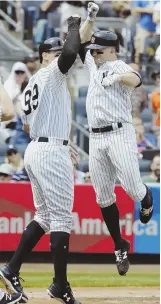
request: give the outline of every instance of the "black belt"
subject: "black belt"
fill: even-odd
[[[38,142],[49,142],[49,138],[45,137],[39,137]],[[63,145],[67,146],[68,144],[68,140],[63,140]]]
[[[109,126],[98,128],[92,128],[92,132],[95,133],[100,133],[109,132],[114,130],[112,125],[109,125]],[[121,128],[122,127],[122,123],[120,122],[118,123],[117,124],[118,128]]]

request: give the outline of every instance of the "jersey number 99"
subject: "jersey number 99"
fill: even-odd
[[[33,88],[33,97],[32,94],[31,90],[27,90],[25,93],[25,106],[28,107],[27,110],[24,110],[24,113],[27,115],[31,114],[32,110],[36,110],[38,106],[38,87],[36,83]],[[31,100],[32,102],[32,107],[31,104]]]

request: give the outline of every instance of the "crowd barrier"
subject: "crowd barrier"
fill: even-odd
[[[95,194],[91,185],[75,185],[75,198],[73,212],[73,228],[71,237],[70,248],[70,252],[97,253],[112,253],[114,249],[112,240],[104,223],[98,206],[95,199]],[[153,192],[154,202],[154,214],[152,219],[147,225],[143,225],[139,219],[139,211],[140,203],[135,203],[125,192],[120,186],[116,186],[117,203],[120,211],[120,224],[123,237],[127,239],[131,242],[131,253],[154,254],[158,254],[160,247],[160,226],[160,187],[156,185],[157,186],[150,186]],[[22,233],[27,224],[31,221],[34,213],[33,201],[30,183],[0,183],[0,251],[14,251],[20,239]],[[40,241],[34,250],[37,251],[49,251],[49,236],[47,233]]]

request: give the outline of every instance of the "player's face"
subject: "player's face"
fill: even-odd
[[[91,53],[94,58],[95,64],[98,65],[102,64],[109,60],[112,60],[113,56],[112,56],[114,48],[110,47],[108,47],[104,49],[98,49],[94,50],[93,49]]]
[[[62,51],[63,50],[59,50],[57,51],[51,51],[43,53],[43,58],[46,62],[48,64],[52,63],[54,59],[55,59],[60,56],[60,55]]]

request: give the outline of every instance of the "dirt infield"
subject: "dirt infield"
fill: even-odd
[[[108,288],[74,288],[73,290],[76,297],[80,300],[82,304],[160,304],[160,296],[159,287],[141,287],[143,288],[129,287],[124,288],[120,287],[117,288],[113,287]],[[68,266],[69,272],[95,272],[101,273],[109,271],[110,272],[116,271],[116,265],[72,265],[72,264]],[[58,302],[49,298],[47,294],[45,289],[33,289],[35,288],[26,290],[30,300],[29,303],[32,304],[42,304],[51,303],[55,304],[60,302]],[[130,270],[132,272],[146,273],[147,272],[159,272],[159,265],[131,265]],[[52,271],[53,266],[50,264],[38,264],[30,265],[28,264],[23,266],[22,271],[36,271],[36,272],[45,270],[48,271]]]
[[[119,288],[73,288],[74,293],[81,302],[83,304],[146,304],[160,304],[159,297],[159,287],[145,288],[134,288],[132,287],[124,288],[119,287]],[[38,289],[27,289],[26,291],[29,296],[29,303],[34,304],[42,304],[51,303],[55,304],[59,302],[50,299],[46,293],[46,290]]]

